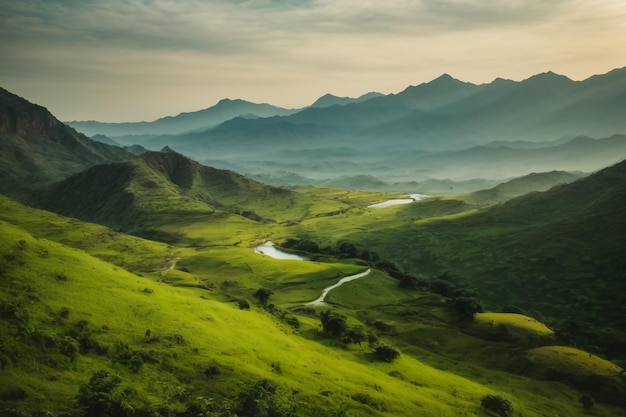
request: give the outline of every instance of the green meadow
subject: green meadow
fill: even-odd
[[[468,207],[447,198],[434,199],[421,206],[368,209],[366,205],[398,195],[305,188],[295,190],[294,209],[279,217],[268,208],[264,213],[279,220],[267,224],[224,210],[190,216],[176,215],[153,225],[153,229],[178,238],[161,242],[118,232],[102,226],[30,208],[3,197],[0,201],[0,328],[0,409],[4,415],[29,416],[135,415],[140,416],[408,416],[495,416],[480,403],[486,395],[496,395],[511,402],[514,416],[622,416],[625,412],[600,396],[591,409],[584,409],[578,399],[594,392],[566,376],[582,368],[606,382],[608,388],[620,387],[619,365],[597,359],[589,365],[589,355],[554,354],[553,339],[550,328],[526,315],[477,314],[471,322],[459,319],[449,304],[450,298],[424,288],[402,289],[398,279],[375,267],[377,262],[343,256],[335,251],[308,253],[309,261],[279,260],[254,252],[255,246],[269,240],[279,245],[290,239],[311,239],[332,249],[345,242],[369,249],[373,238],[355,239],[355,235],[389,230],[410,218],[414,224],[457,216]],[[345,318],[346,326],[363,330],[363,338],[358,344],[325,332],[320,319],[326,310]],[[374,267],[371,274],[343,285],[330,292],[323,307],[306,305],[339,279]],[[400,354],[393,361],[378,360],[375,351],[379,346],[390,346]],[[96,375],[116,376],[114,388],[96,390]],[[545,376],[555,367],[563,377],[557,380]],[[264,302],[257,296],[259,288],[268,290],[269,298]],[[249,398],[266,412],[246,405]],[[484,327],[506,329],[496,335]],[[385,251],[379,249],[381,260],[390,259]]]

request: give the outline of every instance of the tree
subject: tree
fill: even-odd
[[[347,329],[347,317],[329,310],[325,310],[320,313],[320,317],[324,334],[325,333],[337,337],[341,337]]]
[[[253,295],[258,301],[261,305],[266,306],[270,297],[273,293],[272,291],[266,288],[259,288]]]
[[[374,353],[374,357],[378,360],[386,362],[391,362],[400,356],[400,352],[394,348],[386,345],[382,345],[375,348]]]
[[[481,305],[474,297],[459,297],[454,299],[452,306],[454,310],[462,320],[470,320],[474,318],[475,313],[484,311]]]
[[[481,403],[483,407],[496,413],[501,417],[510,417],[513,412],[513,407],[511,402],[499,395],[489,394],[482,398]]]
[[[355,245],[351,243],[347,242],[344,242],[339,245],[337,249],[339,253],[339,255],[345,258],[356,258],[358,255],[358,251]]]
[[[435,293],[439,294],[445,297],[451,297],[455,294],[457,290],[455,285],[451,282],[447,280],[439,278],[435,280],[430,283],[430,290]]]
[[[345,331],[343,335],[343,339],[344,343],[349,344],[357,344],[360,346],[363,341],[367,340],[367,336],[363,327],[358,325],[356,326],[348,326]]]
[[[118,375],[112,374],[104,370],[99,370],[93,374],[88,383],[81,386],[77,398],[78,405],[83,408],[86,417],[124,416],[129,414],[122,395],[114,392],[121,381],[121,379]]]

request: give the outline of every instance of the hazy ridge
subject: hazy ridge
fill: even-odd
[[[626,112],[626,69],[618,69],[579,82],[551,72],[539,74],[519,82],[501,79],[482,85],[463,82],[445,74],[432,81],[407,88],[398,94],[364,96],[357,99],[340,99],[331,95],[320,98],[321,102],[287,115],[268,117],[225,117],[217,127],[208,122],[203,128],[197,123],[185,127],[185,118],[175,116],[181,132],[195,130],[190,133],[172,134],[154,124],[150,135],[137,135],[119,125],[121,136],[111,138],[124,145],[139,144],[155,151],[166,146],[206,164],[267,178],[274,177],[274,183],[294,185],[314,182],[324,184],[348,176],[370,176],[388,185],[435,180],[467,181],[472,179],[505,180],[535,172],[558,170],[591,172],[619,161],[624,152],[623,134],[626,130],[623,116]],[[221,103],[202,112],[219,110]]]

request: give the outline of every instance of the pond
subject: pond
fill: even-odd
[[[384,208],[396,205],[404,204],[408,204],[428,198],[430,196],[423,194],[410,194],[408,198],[404,199],[393,199],[389,200],[379,203],[373,204],[368,206],[368,208]]]
[[[269,241],[255,247],[255,252],[261,254],[269,256],[276,259],[285,260],[295,260],[304,261],[308,259],[296,254],[288,253],[276,248],[272,242]]]

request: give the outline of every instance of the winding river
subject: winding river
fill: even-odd
[[[269,241],[255,247],[255,253],[266,255],[276,259],[285,260],[295,260],[304,261],[309,259],[295,254],[288,253],[276,248],[272,242]],[[370,274],[371,270],[369,269],[361,273],[342,278],[335,284],[324,289],[320,297],[313,301],[306,304],[307,305],[321,306],[326,304],[324,301],[330,291],[348,282],[361,278]]]

